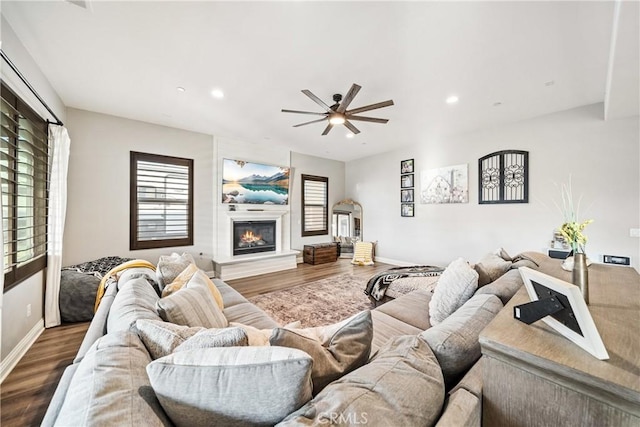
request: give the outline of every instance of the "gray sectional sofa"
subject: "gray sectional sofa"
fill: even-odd
[[[494,281],[478,289],[469,300],[438,325],[431,327],[429,309],[432,291],[418,290],[384,304],[371,311],[372,333],[370,357],[366,363],[329,384],[312,398],[310,390],[289,392],[295,394],[290,407],[265,408],[265,412],[276,411],[276,418],[247,418],[237,414],[247,407],[260,404],[251,394],[251,387],[262,387],[261,377],[244,390],[234,390],[234,382],[224,384],[225,390],[219,390],[216,383],[182,385],[186,391],[200,386],[202,399],[210,392],[225,399],[225,406],[234,408],[213,424],[226,425],[277,424],[272,420],[277,419],[280,425],[398,425],[477,426],[481,423],[482,383],[479,334],[523,283],[517,269],[511,269]],[[135,332],[134,326],[139,319],[160,320],[155,309],[159,296],[153,287],[158,285],[153,269],[134,269],[120,277],[116,286],[108,287],[74,361],[65,371],[43,421],[44,426],[114,425],[145,426],[194,425],[194,417],[182,420],[169,417],[157,397],[149,377],[147,366],[153,361],[150,353]],[[224,301],[224,315],[228,321],[263,329],[281,328],[276,322],[223,281],[213,279]],[[289,352],[286,357],[302,372],[311,363],[307,354]],[[270,369],[272,393],[280,393],[289,386]],[[207,349],[212,358],[219,358],[233,349]],[[310,382],[303,372],[302,381]]]

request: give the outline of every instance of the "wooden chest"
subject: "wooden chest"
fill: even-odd
[[[304,262],[313,265],[337,261],[338,253],[337,243],[324,243],[320,244],[304,245],[303,256]]]

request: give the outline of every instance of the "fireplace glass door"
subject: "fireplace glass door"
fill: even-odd
[[[276,251],[276,221],[233,221],[233,255],[240,255],[263,252]]]

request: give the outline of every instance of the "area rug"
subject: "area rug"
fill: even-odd
[[[367,280],[350,274],[343,274],[337,276],[282,290],[268,293],[249,298],[249,301],[261,308],[275,320],[282,325],[296,321],[300,321],[303,328],[328,325],[341,321],[363,310],[372,308],[370,300],[364,293]]]

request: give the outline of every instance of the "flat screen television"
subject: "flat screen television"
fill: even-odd
[[[246,204],[269,205],[287,205],[289,197],[290,168],[251,162],[241,160],[223,159],[222,198],[222,204]]]

